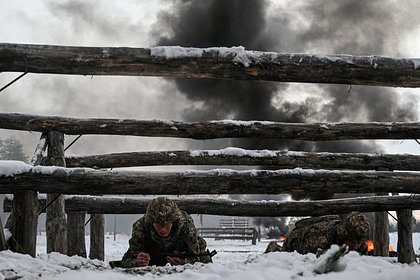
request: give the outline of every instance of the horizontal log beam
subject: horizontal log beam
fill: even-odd
[[[201,214],[231,216],[264,217],[287,216],[317,216],[331,214],[344,214],[353,211],[367,212],[388,211],[392,211],[404,209],[420,210],[420,195],[412,195],[410,196],[388,196],[366,197],[312,201],[243,201],[219,199],[174,199],[181,209],[191,214]],[[90,197],[75,196],[73,197],[66,197],[65,204],[66,212],[85,212],[95,214],[144,214],[150,199],[128,198],[120,198]],[[4,200],[4,212],[10,212],[13,200],[7,196]],[[40,206],[45,207],[45,199],[40,199]]]
[[[52,116],[43,116],[9,113],[0,113],[0,128],[5,129],[45,132],[56,131],[71,135],[92,134],[125,135],[159,137],[170,137],[200,139],[231,138],[268,138],[317,141],[334,140],[380,139],[415,139],[420,138],[420,122],[408,122],[334,123],[287,123],[256,121],[218,121],[194,122],[120,119],[72,118]]]
[[[291,169],[270,171],[266,170],[238,171],[223,169],[218,169],[206,171],[166,172],[153,172],[101,171],[88,169],[49,167],[22,165],[16,175],[9,171],[2,175],[0,167],[0,193],[11,193],[23,190],[32,190],[44,193],[79,194],[120,194],[143,195],[175,195],[198,194],[274,194],[289,193],[293,194],[314,193],[320,194],[327,193],[420,193],[420,174],[411,172],[367,171],[363,172]]]
[[[45,45],[11,44],[1,43],[0,48],[0,72],[20,72],[83,75],[116,75],[203,78],[214,78],[244,80],[260,80],[286,82],[323,83],[401,87],[420,87],[420,62],[416,59],[399,59],[375,56],[325,55],[287,54],[269,52],[247,51],[240,47],[234,48],[209,48],[205,49],[173,47],[139,48],[105,47],[84,47]]]
[[[325,153],[259,150],[246,150],[238,148],[228,148],[220,150],[165,151],[145,152],[117,153],[99,155],[81,156],[72,156],[66,157],[66,167],[73,167],[108,168],[142,166],[167,165],[244,165],[267,166],[275,166],[279,169],[290,169],[299,167],[303,168],[320,169],[341,169],[364,170],[401,170],[420,171],[420,155],[396,154],[374,154],[352,153]]]

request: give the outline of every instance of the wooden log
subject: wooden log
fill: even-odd
[[[0,215],[0,251],[6,250],[8,246],[7,245],[5,238],[3,226],[2,220]]]
[[[0,128],[7,129],[45,132],[50,131],[58,131],[69,135],[92,134],[125,135],[159,137],[170,137],[200,139],[233,138],[267,138],[316,141],[335,140],[380,139],[415,139],[420,138],[420,122],[392,122],[344,123],[287,123],[256,121],[223,121],[191,122],[123,119],[74,118],[50,116],[42,116],[11,113],[0,113]]]
[[[389,213],[381,211],[383,212],[375,212],[375,216],[374,239],[374,255],[377,256],[382,256],[386,257],[389,256],[389,232],[388,228],[389,224],[388,219],[388,214]]]
[[[86,214],[83,212],[68,212],[67,215],[67,256],[71,256],[75,255],[86,258],[85,232],[85,218]]]
[[[14,192],[13,213],[13,218],[9,230],[11,231],[13,238],[9,244],[12,251],[30,255],[35,258],[36,254],[36,240],[38,220],[38,216],[39,206],[36,191],[24,191],[22,192]]]
[[[244,165],[267,166],[274,166],[279,169],[297,168],[330,169],[371,170],[405,170],[416,171],[420,170],[420,155],[398,154],[374,154],[352,153],[326,153],[256,150],[247,150],[236,148],[228,148],[220,150],[171,151],[139,152],[105,154],[101,155],[79,156],[72,156],[66,157],[66,167],[73,167],[108,168],[142,166],[167,165]]]
[[[47,139],[48,137],[48,133],[44,132],[43,132],[37,145],[34,153],[31,160],[31,165],[36,166],[36,165],[40,165],[44,157],[43,158],[43,154],[47,148],[47,143],[48,143]]]
[[[56,252],[63,254],[67,254],[67,225],[65,213],[65,206],[64,197],[58,189],[52,186],[51,191],[47,196],[47,204],[49,205],[46,210],[46,224],[47,246],[47,253]],[[64,153],[64,134],[58,132],[52,131],[48,133],[48,154],[47,161],[48,165],[61,166],[65,166]],[[39,184],[43,184],[41,181]]]
[[[105,250],[104,252],[105,245],[104,236],[105,222],[104,215],[100,214],[93,214],[91,218],[90,225],[90,249],[89,258],[92,259],[98,259],[103,261],[104,260]]]
[[[338,199],[311,201],[240,201],[236,200],[191,198],[187,199],[174,199],[180,208],[190,214],[201,214],[231,216],[260,217],[291,216],[318,216],[330,214],[345,214],[354,211],[364,212],[387,211],[393,211],[401,209],[405,209],[420,210],[420,195],[411,195],[409,196],[387,196],[365,197]],[[121,198],[113,197],[70,196],[65,199],[67,212],[79,212],[110,214],[145,214],[150,199],[144,199],[128,197]],[[12,200],[6,196],[4,203],[4,211],[9,212],[11,208]],[[40,205],[45,205],[45,199],[40,199]]]
[[[234,48],[209,48],[205,49],[173,47],[137,48],[57,46],[50,45],[8,44],[2,43],[0,47],[0,72],[18,72],[87,75],[108,75],[153,76],[200,78],[214,78],[244,80],[260,80],[286,82],[323,83],[362,85],[402,87],[420,87],[420,62],[416,59],[399,59],[375,56],[325,55],[287,54],[269,52],[247,51],[240,47]]]
[[[39,204],[36,191],[21,191],[14,193],[14,199],[15,201],[14,208],[9,217],[10,220],[9,229],[13,237],[9,243],[12,251],[23,253],[26,253],[34,257],[36,256],[36,244],[38,220]],[[47,134],[43,133],[32,157],[31,164],[33,166],[39,165],[41,161],[43,152],[46,148],[46,140]]]
[[[412,172],[366,171],[346,171],[306,170],[302,169],[237,171],[222,169],[216,169],[208,171],[158,172],[103,171],[88,169],[81,169],[36,167],[25,170],[12,176],[0,175],[0,193],[11,193],[24,190],[36,190],[42,193],[80,194],[112,194],[155,195],[216,194],[284,194],[335,193],[395,193],[420,193],[420,174]]]
[[[410,264],[411,263],[416,262],[416,258],[413,247],[412,235],[413,231],[413,223],[412,225],[413,218],[411,209],[403,209],[397,211],[398,227],[398,239],[397,244],[398,262]]]

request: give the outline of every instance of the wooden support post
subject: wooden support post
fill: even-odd
[[[398,227],[398,239],[397,246],[398,258],[398,262],[410,264],[416,261],[415,253],[414,253],[412,237],[413,223],[412,209],[404,209],[397,211]]]
[[[22,192],[16,192],[14,196],[13,219],[12,227],[10,228],[13,238],[9,244],[12,251],[30,255],[35,258],[36,254],[36,240],[38,220],[38,211],[39,205],[36,191],[24,191]]]
[[[374,255],[377,256],[389,256],[389,231],[388,227],[389,225],[388,216],[387,212],[375,212],[375,217],[374,238],[373,237],[374,245]]]
[[[36,243],[38,219],[39,205],[38,199],[36,191],[21,191],[19,192],[14,192],[14,200],[13,209],[10,215],[7,225],[14,238],[8,242],[12,251],[28,254],[35,258],[36,252]],[[46,133],[42,133],[40,140],[35,150],[34,155],[31,161],[31,165],[35,166],[41,163],[42,158],[42,154],[46,147]]]
[[[0,251],[6,250],[7,249],[6,242],[4,234],[2,221],[1,219],[1,215],[0,218]]]
[[[51,193],[53,194],[47,194],[47,204],[51,203],[46,210],[46,223],[47,245],[47,253],[54,252],[58,252],[63,254],[67,254],[67,226],[65,214],[65,206],[64,195]],[[61,166],[65,166],[64,153],[64,134],[59,132],[48,132],[48,152],[47,161],[48,165]]]
[[[85,233],[85,218],[86,214],[83,212],[72,212],[67,214],[67,230],[68,228],[67,235],[67,254],[70,256],[77,255],[86,258]]]
[[[90,222],[90,249],[89,258],[91,259],[95,259],[104,260],[104,234],[105,222],[104,215],[102,214],[94,214]]]
[[[252,231],[253,232],[252,241],[252,245],[256,245],[257,241],[257,231],[254,227]]]

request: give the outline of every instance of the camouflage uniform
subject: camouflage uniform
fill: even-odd
[[[352,212],[344,218],[344,219],[337,215],[330,215],[304,219],[296,222],[295,227],[289,234],[282,247],[275,242],[270,242],[265,252],[285,251],[290,252],[296,251],[302,254],[313,253],[317,253],[318,249],[328,250],[332,244],[342,245],[347,240],[359,242],[361,245],[357,251],[362,254],[367,254],[367,247],[365,243],[368,238],[369,224],[365,216],[356,212]]]
[[[132,236],[129,242],[129,249],[124,255],[121,262],[122,267],[132,267],[136,266],[136,260],[139,253],[142,252],[149,253],[151,258],[149,265],[154,265],[161,266],[166,265],[165,257],[153,257],[173,252],[200,253],[204,252],[206,248],[206,244],[205,240],[197,235],[197,231],[194,225],[194,222],[190,215],[179,209],[175,202],[163,197],[160,197],[151,201],[148,206],[145,216],[136,221],[133,225]],[[153,226],[153,222],[163,224],[166,222],[172,222],[172,228],[170,234],[167,238],[163,238],[158,235]],[[211,257],[207,256],[202,256],[182,259],[187,263],[202,262],[204,263],[211,262]]]

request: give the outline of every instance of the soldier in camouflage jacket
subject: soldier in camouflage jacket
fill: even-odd
[[[367,218],[363,215],[357,212],[353,212],[342,218],[337,215],[329,215],[318,217],[303,219],[297,222],[294,229],[290,232],[282,246],[278,245],[275,241],[269,243],[265,252],[283,251],[290,252],[296,251],[302,254],[313,253],[317,253],[317,249],[328,250],[332,244],[344,245],[345,244],[352,250],[357,251],[362,254],[367,254],[367,250],[366,241],[368,240],[369,224]]]
[[[190,215],[179,209],[175,202],[164,197],[160,197],[151,201],[148,206],[145,216],[136,221],[133,225],[132,236],[129,242],[129,248],[122,258],[121,265],[127,268],[132,267],[152,265],[162,266],[168,263],[172,265],[178,265],[186,263],[202,262],[204,263],[211,262],[211,257],[205,256],[183,258],[176,253],[203,253],[206,248],[206,243],[204,239],[198,236],[194,223]]]

